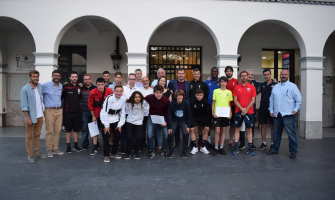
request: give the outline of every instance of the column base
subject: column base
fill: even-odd
[[[322,128],[322,121],[306,121],[300,120],[300,126],[299,131],[300,129],[299,137],[306,139],[322,139],[323,135]]]

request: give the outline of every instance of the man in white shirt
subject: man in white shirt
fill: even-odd
[[[145,150],[147,148],[146,141],[146,137],[147,121],[149,113],[149,103],[148,105],[147,103],[148,107],[147,105],[144,109],[144,115],[142,129],[141,142],[140,146],[141,145],[142,150]],[[144,76],[142,79],[143,87],[139,89],[139,90],[145,98],[148,95],[153,94],[153,90],[150,86],[149,88],[150,82],[150,81],[148,77]]]
[[[126,101],[131,96],[134,91],[138,91],[139,90],[137,86],[136,88],[135,81],[136,83],[136,76],[134,73],[130,73],[128,76],[128,84],[125,86],[123,86],[123,92],[122,96],[125,97]],[[120,146],[121,150],[121,154],[126,154],[126,150],[125,147],[127,138],[127,134],[126,127],[124,127],[121,134],[121,142]],[[129,113],[129,109],[126,108],[125,113],[126,113],[126,117]]]
[[[108,96],[106,99],[100,112],[100,118],[102,123],[104,127],[104,136],[103,140],[104,144],[104,162],[110,162],[109,154],[110,150],[109,143],[110,131],[113,130],[114,134],[114,144],[112,148],[112,152],[111,157],[118,159],[122,157],[117,154],[121,132],[123,128],[121,128],[125,122],[125,113],[126,99],[122,96],[123,90],[122,86],[115,86],[115,93]]]
[[[159,78],[165,76],[166,78],[166,74],[164,69],[163,68],[159,68],[157,71],[157,75],[158,79],[157,79],[152,82],[151,87],[152,88],[157,85],[158,81]],[[167,80],[167,85],[169,85],[169,80]]]

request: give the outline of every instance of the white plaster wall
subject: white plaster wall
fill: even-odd
[[[125,74],[128,70],[127,63],[127,57],[124,52],[127,52],[127,45],[123,35],[110,31],[105,31],[100,33],[95,31],[87,31],[80,33],[73,29],[69,29],[64,35],[59,45],[87,45],[87,73],[101,73],[106,70],[112,73],[116,72],[113,68],[113,63],[109,55],[112,54],[116,48],[116,38],[118,34],[120,38],[120,52],[123,56],[121,62],[121,66],[118,71],[120,71]]]
[[[202,46],[202,74],[210,74],[210,69],[215,66],[217,66],[217,64],[215,56],[217,55],[217,51],[214,40],[210,34],[206,29],[199,25],[194,22],[182,20],[170,22],[164,25],[157,30],[152,37],[149,43],[149,45],[181,46],[185,45],[194,46]]]

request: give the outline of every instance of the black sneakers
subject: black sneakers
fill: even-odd
[[[212,156],[214,156],[218,153],[218,149],[214,149],[212,153]]]
[[[257,149],[260,151],[266,150],[267,149],[267,145],[263,143],[262,143],[260,147]]]
[[[277,154],[279,153],[272,150],[271,150],[267,152],[265,152],[269,155],[273,154]]]
[[[140,158],[139,154],[137,153],[135,153],[134,156],[135,160],[139,160]]]
[[[167,152],[168,151],[164,150],[161,152],[161,156],[164,158],[168,157],[167,156]]]
[[[296,154],[292,153],[291,152],[290,157],[291,159],[295,159],[296,158]]]
[[[254,146],[253,142],[252,145],[252,150],[256,150],[257,149],[256,146]]]
[[[223,155],[227,155],[227,154],[222,147],[219,151],[219,153]]]
[[[83,151],[82,150],[79,146],[74,146],[73,150],[79,152]]]
[[[245,149],[245,145],[244,144],[240,144],[238,148],[241,149],[239,150]]]
[[[147,153],[147,158],[151,159],[152,158],[156,155],[155,154],[153,150],[149,150],[148,155]]]
[[[93,156],[97,154],[98,152],[98,150],[97,149],[93,149],[91,153],[89,154]]]
[[[173,152],[169,152],[166,157],[167,158],[172,159],[174,155]]]
[[[182,153],[182,158],[185,158],[183,159],[187,158],[187,154],[184,150]]]
[[[121,148],[121,153],[122,155],[126,154],[126,149],[125,148]]]
[[[72,147],[68,146],[66,151],[69,155],[70,154],[72,153],[71,148]]]
[[[125,157],[125,160],[130,160],[131,155],[129,154],[128,153]]]

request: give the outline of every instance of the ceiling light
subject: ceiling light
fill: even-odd
[[[262,57],[262,59],[266,59],[266,57]]]
[[[156,57],[156,55],[152,55],[152,57]]]
[[[281,51],[278,51],[278,53],[281,53]]]

